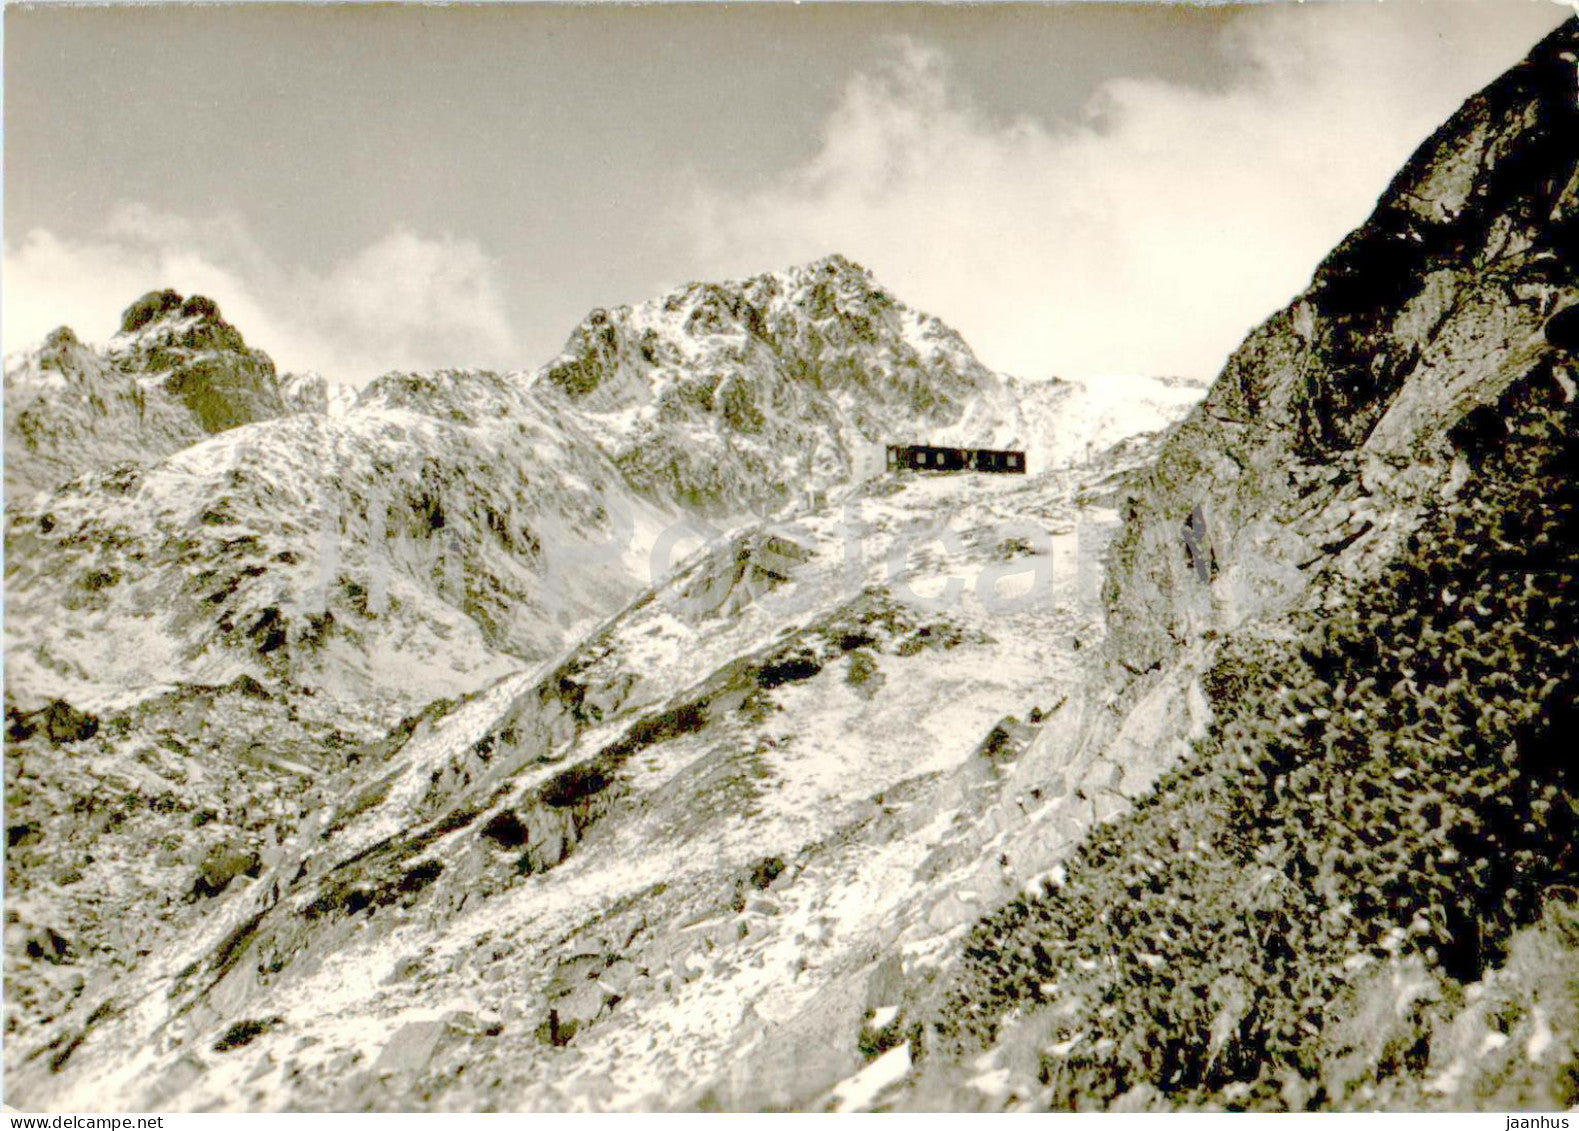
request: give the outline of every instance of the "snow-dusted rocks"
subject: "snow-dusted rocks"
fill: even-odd
[[[385,703],[391,722],[438,694],[453,693],[557,651],[566,632],[636,591],[641,561],[619,546],[662,517],[628,493],[615,469],[567,420],[535,403],[518,379],[487,374],[388,375],[363,392],[356,410],[342,415],[298,414],[228,431],[145,468],[122,467],[88,476],[9,513],[10,693],[19,699],[49,688],[85,702],[186,681],[224,682],[244,673],[276,685],[325,690],[340,698]]]
[[[147,1103],[188,1107],[235,1083],[232,1102],[249,1106],[809,1104],[861,1067],[861,1014],[897,998],[903,976],[892,955],[903,946],[912,974],[1013,881],[982,845],[1019,806],[1003,793],[1026,730],[1003,714],[1039,718],[1073,669],[1072,638],[1096,632],[1093,608],[1074,601],[1075,476],[915,478],[785,522],[754,524],[680,562],[679,569],[557,660],[416,714],[326,782],[322,806],[249,877],[244,868],[206,906],[202,927],[181,918],[173,950],[136,974],[174,990],[153,1012],[178,1016],[184,1035],[159,1052],[140,1036],[151,1019],[102,1017],[57,1073],[26,1076],[49,1096],[107,1096],[114,1065],[141,1063],[133,1089]],[[983,600],[980,574],[1019,565],[1004,594],[1038,577],[1038,591],[1007,609]],[[1006,560],[1004,523],[1038,513],[1047,543]],[[440,1021],[453,1009],[498,1012],[496,1032],[468,1034]],[[99,1004],[81,993],[49,1025],[75,1034]],[[239,1022],[279,1018],[221,1054],[213,1050]],[[184,894],[203,880],[207,858],[194,856],[181,874]],[[419,394],[405,382],[385,390],[384,411]],[[791,1054],[804,1033],[823,1034],[817,1058]],[[967,582],[955,607],[935,601],[955,574]],[[939,526],[948,524],[963,553],[944,556]],[[435,402],[464,413],[468,402],[438,388]],[[246,861],[240,851],[216,864],[215,878]],[[265,1062],[279,1066],[241,1087],[241,1078]]]
[[[1045,437],[1030,434],[1019,400],[1058,401],[1066,390],[1057,384],[1021,385],[982,366],[959,335],[935,318],[909,308],[880,286],[867,270],[836,255],[802,266],[730,283],[698,283],[636,306],[594,311],[572,334],[562,355],[537,374],[537,388],[576,406],[633,486],[642,493],[716,515],[776,509],[802,492],[825,490],[881,468],[882,443],[949,436],[963,425],[982,443],[1007,434],[1041,449]]]
[[[692,286],[649,304],[589,317],[562,357],[536,373],[387,373],[344,406],[312,375],[278,381],[279,411],[142,462],[111,463],[8,509],[8,776],[19,840],[8,858],[18,938],[69,940],[17,966],[12,1036],[38,1054],[8,1082],[38,1100],[192,1106],[229,1081],[232,1104],[279,1105],[810,1103],[860,1068],[859,1017],[900,990],[888,947],[901,935],[924,964],[1013,881],[979,846],[998,832],[971,812],[1017,802],[1001,793],[1034,730],[1015,722],[1058,700],[1042,692],[1072,671],[1074,641],[1099,637],[1078,491],[1145,457],[1145,442],[1076,470],[1048,470],[1086,450],[1060,423],[1082,393],[1063,383],[1026,384],[988,371],[943,324],[907,309],[856,267],[838,258],[740,283]],[[154,375],[200,368],[240,339],[201,303],[155,293],[98,361],[113,375],[141,372],[171,411],[201,430],[203,416]],[[1031,476],[871,478],[884,440],[920,437],[1027,446]],[[780,1061],[792,1033],[822,1033],[826,1056],[740,1087],[733,1065]],[[209,382],[229,411],[250,404],[242,387]],[[498,1024],[454,1025],[454,1010]]]
[[[201,295],[187,298],[168,290],[145,295],[125,311],[119,331],[102,350],[84,345],[68,327],[55,331],[39,349],[6,359],[6,485],[8,498],[14,500],[42,488],[54,486],[83,472],[122,462],[148,462],[222,430],[289,412],[273,362],[261,352],[248,348],[239,331],[224,320],[216,304]]]
[[[206,432],[218,432],[243,424],[279,416],[287,410],[273,363],[266,355],[248,348],[239,331],[224,320],[215,302],[198,294],[185,299],[172,290],[146,295],[124,313],[120,333],[111,339],[106,354],[124,373],[156,379],[163,389],[181,401]]]

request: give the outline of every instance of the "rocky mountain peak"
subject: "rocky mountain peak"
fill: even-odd
[[[841,257],[591,313],[558,359],[536,374],[388,373],[343,414],[303,414],[206,436],[144,468],[111,467],[7,508],[7,1099],[21,1109],[803,1109],[1570,1110],[1579,1100],[1573,650],[1579,323],[1574,78],[1579,22],[1572,22],[1435,134],[1303,294],[1250,335],[1184,423],[1038,475],[856,477],[857,448],[885,435],[981,437],[1004,425],[1044,439],[1073,414],[1086,442],[1100,417],[980,365],[957,336]],[[155,291],[109,355],[60,336],[12,375],[58,415],[6,419],[82,421],[90,444],[157,409],[201,429],[168,385],[193,367],[254,355],[176,341],[219,313]],[[645,549],[710,510],[728,531],[667,568]],[[740,510],[784,501],[785,486],[839,489],[749,522]],[[327,404],[328,389],[304,376],[286,394]],[[172,368],[132,369],[162,348]]]
[[[240,331],[224,319],[214,299],[165,289],[147,293],[124,310],[118,331],[102,349],[82,342],[69,326],[55,329],[38,348],[8,360],[6,376],[6,484],[13,497],[113,463],[148,461],[180,449],[208,434],[297,411],[316,411],[320,397],[286,399],[272,359],[248,347]]]
[[[371,411],[384,410],[412,413],[463,426],[484,424],[501,418],[531,415],[534,406],[528,399],[526,384],[517,376],[486,370],[441,369],[432,371],[392,371],[379,376],[363,388],[354,401],[358,408]]]
[[[42,344],[42,348],[47,351],[55,351],[82,345],[80,341],[72,328],[67,325],[63,325],[48,334]]]
[[[1575,234],[1579,229],[1579,173],[1573,139],[1579,132],[1575,87],[1579,20],[1569,20],[1536,46],[1527,58],[1470,99],[1415,152],[1381,197],[1372,215],[1323,260],[1306,292],[1248,336],[1201,405],[1170,439],[1120,541],[1110,585],[1125,596],[1113,623],[1127,663],[1142,669],[1196,635],[1291,603],[1322,577],[1355,570],[1359,558],[1385,559],[1422,508],[1457,490],[1474,458],[1475,437],[1502,430],[1507,404],[1567,381],[1560,345],[1575,286]],[[1194,583],[1179,543],[1180,524],[1197,512],[1210,530],[1218,577],[1209,587]]]
[[[280,379],[281,394],[289,410],[294,414],[310,413],[338,415],[348,410],[357,398],[357,390],[352,386],[330,383],[323,375],[313,371],[286,374]]]
[[[954,364],[975,382],[990,378],[958,335],[931,316],[912,310],[879,284],[869,270],[837,254],[802,265],[732,281],[692,283],[640,304],[596,309],[573,331],[560,357],[543,370],[548,382],[575,399],[587,398],[627,367],[660,369],[684,361],[706,360],[703,350],[743,350],[759,344],[784,357],[810,363],[828,349],[853,349],[901,355],[930,352],[921,346],[930,339],[948,343]],[[802,365],[802,378],[820,377],[818,366]]]
[[[50,374],[56,380],[80,383],[96,369],[88,360],[94,352],[81,341],[71,327],[63,325],[52,331],[32,354],[8,360],[9,367],[18,378],[31,367],[41,375]]]
[[[532,379],[540,396],[575,405],[639,488],[709,510],[756,509],[782,502],[789,482],[821,487],[848,479],[862,449],[918,430],[930,434],[960,423],[971,404],[1000,398],[1005,379],[983,366],[956,332],[930,316],[909,308],[876,282],[869,271],[838,254],[803,265],[734,281],[693,283],[643,303],[595,310],[572,333],[563,352]]]
[[[1575,99],[1575,24],[1559,27],[1523,61],[1470,100],[1419,148],[1386,190],[1370,218],[1338,246],[1319,267],[1297,315],[1309,323],[1315,347],[1328,356],[1329,374],[1300,399],[1299,424],[1303,449],[1309,456],[1351,450],[1364,442],[1421,361],[1421,335],[1416,316],[1436,317],[1469,277],[1466,267],[1519,275],[1519,291],[1508,293],[1512,309],[1548,310],[1579,245],[1579,211],[1572,140],[1579,128],[1579,105]]]

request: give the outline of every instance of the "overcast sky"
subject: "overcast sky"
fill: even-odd
[[[158,286],[205,293],[278,364],[357,384],[389,368],[534,367],[552,357],[589,308],[634,302],[694,279],[735,277],[840,251],[869,267],[897,296],[954,324],[988,364],[1027,376],[1145,372],[1211,377],[1246,331],[1302,288],[1319,258],[1367,213],[1399,164],[1464,98],[1516,61],[1568,10],[1543,0],[1417,4],[1310,4],[1249,7],[771,5],[651,7],[7,7],[4,32],[4,349],[22,348],[63,322],[101,341],[133,298]]]

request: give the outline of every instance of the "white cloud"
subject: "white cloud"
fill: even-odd
[[[852,79],[824,126],[820,151],[764,188],[736,195],[700,182],[687,220],[705,271],[729,276],[840,251],[865,264],[901,297],[955,324],[988,363],[1032,377],[1052,373],[1080,377],[1127,372],[1211,377],[1248,330],[1303,288],[1321,257],[1366,214],[1408,154],[1467,96],[1521,56],[1558,14],[1483,5],[1389,7],[1324,4],[1250,13],[1224,41],[1237,79],[1224,91],[1207,91],[1151,81],[1111,81],[1096,94],[1079,124],[1054,128],[1038,119],[995,120],[972,103],[941,53],[910,40],[896,41],[891,57]]]
[[[121,311],[145,291],[163,287],[210,296],[253,346],[268,351],[282,371],[314,369],[337,381],[358,384],[388,369],[472,365],[506,367],[520,363],[493,261],[469,240],[423,237],[399,228],[321,273],[281,265],[254,241],[244,225],[230,217],[197,221],[127,203],[88,239],[65,239],[45,229],[33,229],[5,247],[4,348],[8,352],[34,344],[58,324],[69,324],[85,339],[102,341],[118,328]]]

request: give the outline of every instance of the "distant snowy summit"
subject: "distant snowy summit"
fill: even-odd
[[[988,369],[954,328],[897,300],[867,269],[837,254],[806,264],[737,281],[693,283],[637,305],[594,310],[572,332],[561,354],[539,369],[511,376],[552,413],[570,413],[642,496],[716,515],[774,510],[802,491],[820,491],[880,471],[882,444],[909,440],[1025,449],[1033,471],[1073,462],[1130,435],[1171,424],[1201,393],[1194,385],[1145,377],[1090,383],[1016,378]],[[13,499],[119,462],[146,464],[229,428],[302,412],[335,415],[351,411],[359,394],[313,373],[280,375],[268,355],[251,347],[210,298],[152,290],[125,309],[119,331],[103,349],[86,345],[64,326],[34,350],[6,359],[7,489]],[[370,403],[389,396],[391,382],[435,396],[446,383],[493,379],[448,371],[430,375],[390,374],[363,390]]]
[[[351,399],[315,374],[280,376],[207,299],[158,290],[131,304],[117,336],[97,350],[62,330],[6,370],[9,593],[8,691],[31,703],[62,696],[87,705],[174,684],[252,678],[312,687],[394,718],[436,694],[459,693],[520,665],[544,661],[654,581],[672,562],[653,557],[665,529],[718,529],[816,504],[881,471],[886,442],[914,442],[1025,450],[1031,475],[1084,458],[1126,435],[1170,423],[1198,393],[1157,383],[1109,404],[1069,381],[1025,381],[994,372],[942,321],[907,307],[855,263],[838,256],[736,282],[692,284],[636,306],[594,311],[573,331],[562,354],[534,372],[389,372]]]
[[[730,282],[691,284],[637,305],[595,310],[574,330],[561,354],[534,376],[535,387],[574,406],[635,485],[705,510],[726,511],[780,503],[793,484],[819,490],[881,470],[883,444],[914,441],[1025,449],[1034,471],[1069,463],[1135,433],[1172,424],[1204,391],[1204,387],[1137,377],[1115,384],[1022,379],[993,371],[980,361],[961,335],[939,319],[902,303],[861,266],[836,253],[804,265]]]

